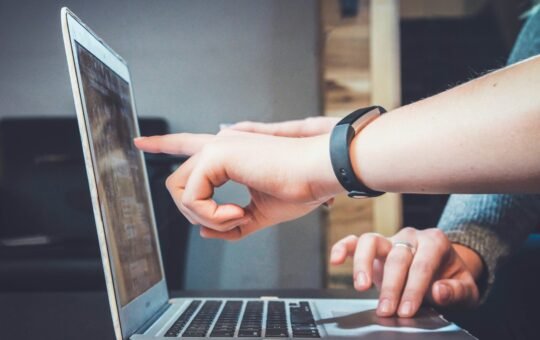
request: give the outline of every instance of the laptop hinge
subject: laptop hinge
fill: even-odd
[[[170,308],[171,304],[167,302],[160,308],[148,319],[133,333],[136,334],[143,334],[153,325],[156,320],[160,317]]]

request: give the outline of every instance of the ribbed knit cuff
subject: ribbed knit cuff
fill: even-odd
[[[459,229],[449,230],[443,230],[451,242],[460,244],[473,250],[479,254],[484,264],[484,269],[483,280],[478,281],[480,294],[480,302],[483,303],[489,294],[495,280],[497,269],[501,262],[501,258],[505,258],[511,253],[507,242],[502,242],[496,234],[491,232],[487,228],[474,225],[462,225]]]

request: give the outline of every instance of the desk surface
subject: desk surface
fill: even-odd
[[[49,340],[72,339],[83,340],[87,339],[114,340],[112,326],[107,298],[105,292],[78,292],[74,293],[52,292],[46,293],[0,293],[0,338],[5,339],[32,339]],[[260,290],[238,291],[180,291],[172,292],[172,297],[193,297],[197,296],[218,297],[251,297],[268,296],[314,298],[376,298],[376,291],[361,293],[345,290],[309,290]]]

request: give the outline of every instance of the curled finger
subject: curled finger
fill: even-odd
[[[353,256],[357,245],[358,237],[354,235],[348,235],[348,236],[340,240],[333,245],[331,250],[330,259],[331,264],[343,264],[348,256]]]
[[[364,233],[358,240],[354,256],[353,269],[353,275],[355,288],[359,290],[365,290],[372,286],[373,263],[376,258],[385,258],[391,248],[391,242],[380,234],[372,233]]]

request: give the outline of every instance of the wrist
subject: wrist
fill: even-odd
[[[477,252],[470,248],[466,246],[457,243],[453,243],[452,246],[458,255],[462,260],[477,283],[480,280],[484,271],[484,264],[481,257]]]
[[[346,191],[339,182],[333,170],[329,152],[330,134],[324,134],[315,137],[307,138],[305,140],[309,143],[308,162],[308,166],[307,166],[309,182],[311,187],[311,191],[316,198],[325,201],[341,193],[345,193]]]
[[[374,171],[369,168],[374,166],[371,163],[378,161],[377,156],[380,140],[376,139],[376,134],[370,132],[379,119],[377,119],[367,126],[355,136],[350,145],[350,154],[351,164],[357,179],[365,185],[373,190],[380,190],[379,183],[377,182],[377,178],[372,176],[374,173],[375,175],[386,172]]]

